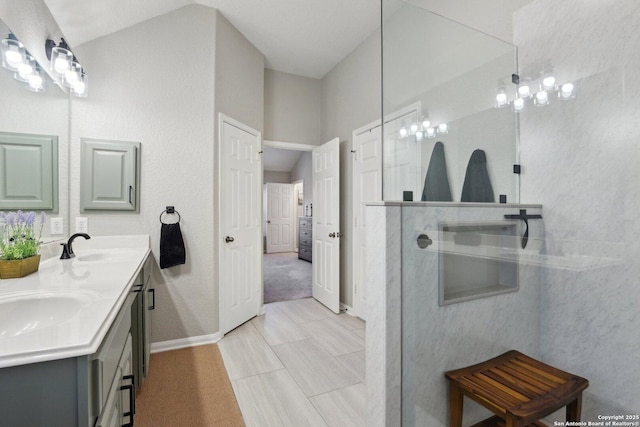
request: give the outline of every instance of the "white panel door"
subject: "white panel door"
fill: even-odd
[[[385,201],[403,201],[403,191],[413,191],[414,200],[418,200],[421,193],[420,173],[421,165],[420,143],[417,144],[415,134],[403,138],[399,137],[399,130],[409,124],[417,122],[417,113],[414,111],[396,119],[386,121],[384,129],[385,134],[383,147],[384,151],[384,172],[383,193]]]
[[[365,213],[365,202],[382,201],[382,157],[381,128],[379,124],[372,129],[354,133],[353,140],[353,149],[354,153],[353,162],[353,198],[354,202],[353,219],[353,228],[354,232],[353,243],[353,261],[354,315],[366,320],[367,294],[366,265],[366,251],[365,228],[367,224]]]
[[[267,183],[267,253],[288,252],[292,252],[294,248],[293,242],[294,232],[294,212],[293,185],[289,184]]]
[[[261,206],[262,170],[260,158],[261,148],[261,133],[221,114],[219,123],[220,159],[220,265],[220,327],[222,333],[226,333],[257,315],[261,304],[260,295],[262,263],[261,250]]]
[[[313,253],[312,291],[313,297],[333,311],[339,314],[340,302],[340,284],[339,280],[340,238],[339,191],[340,187],[339,160],[339,139],[336,138],[313,150],[312,157],[313,206]]]

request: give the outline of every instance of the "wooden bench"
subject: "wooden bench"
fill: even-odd
[[[445,376],[449,381],[450,427],[462,427],[463,405],[463,397],[467,396],[493,412],[495,416],[474,425],[473,427],[547,427],[539,420],[565,406],[566,406],[566,421],[580,421],[582,393],[588,386],[588,380],[560,370],[529,357],[517,351],[513,350],[482,363],[456,370],[446,372]]]

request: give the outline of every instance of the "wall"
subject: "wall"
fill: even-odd
[[[159,215],[167,205],[174,205],[181,215],[181,225],[186,247],[187,261],[185,265],[163,270],[154,267],[153,278],[157,300],[153,318],[152,338],[154,342],[211,334],[218,331],[217,285],[212,261],[214,256],[213,188],[214,184],[213,152],[214,136],[214,80],[202,78],[212,74],[215,64],[216,10],[201,6],[188,6],[85,44],[76,49],[90,77],[89,98],[72,100],[71,153],[71,214],[79,217],[80,137],[88,137],[141,142],[141,199],[140,213],[111,213],[81,214],[89,218],[89,235],[150,234],[154,259],[159,260]]]
[[[303,152],[298,161],[294,166],[291,172],[291,182],[294,182],[298,180],[303,180],[303,206],[313,204],[312,171],[312,152]]]
[[[291,177],[291,173],[289,172],[265,171],[264,170],[263,177],[263,183],[292,183]]]
[[[340,210],[340,229],[346,235],[341,241],[341,261],[340,265],[341,289],[341,302],[349,306],[353,305],[352,266],[352,236],[353,225],[351,221],[353,217],[352,195],[353,191],[352,172],[352,132],[356,129],[380,119],[381,115],[381,75],[380,32],[376,31],[349,55],[334,67],[322,80],[322,117],[323,143],[337,136],[340,140],[340,175],[341,179]]]
[[[591,383],[584,395],[582,421],[597,421],[597,415],[637,414],[640,407],[640,372],[637,367],[640,350],[640,318],[638,314],[640,263],[639,222],[637,215],[640,205],[640,154],[638,147],[640,140],[640,82],[636,76],[640,65],[640,10],[634,0],[566,2],[537,0],[514,14],[514,40],[519,48],[519,62],[522,69],[534,74],[544,66],[552,66],[560,82],[574,81],[577,89],[576,99],[565,103],[556,102],[548,108],[531,109],[520,114],[522,175],[521,196],[523,202],[543,203],[548,254],[576,260],[571,268],[548,268],[542,295],[542,356],[547,362],[588,379]]]
[[[321,122],[321,80],[265,69],[264,74],[264,139],[267,140],[315,145],[319,145],[322,141]]]

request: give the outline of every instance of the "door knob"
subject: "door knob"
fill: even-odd
[[[267,223],[271,223],[270,219],[269,221],[268,219]]]
[[[329,236],[330,238],[334,238],[336,237],[336,233],[334,232],[330,233],[329,232]]]
[[[234,242],[234,238],[229,236],[226,236],[225,241],[228,243]]]
[[[343,236],[343,233],[341,232],[337,232],[336,234],[336,238],[337,237],[339,238]]]

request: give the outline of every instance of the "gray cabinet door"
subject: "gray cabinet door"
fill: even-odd
[[[58,136],[25,134],[0,132],[0,209],[57,210],[58,182]]]
[[[140,143],[130,142],[87,139],[83,138],[81,142],[81,211],[92,210],[112,210],[139,211],[138,203],[139,159]]]

